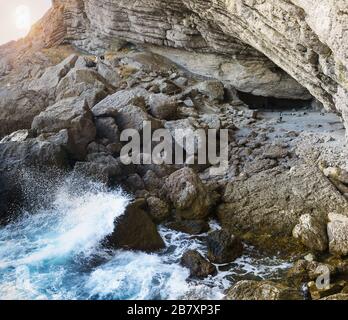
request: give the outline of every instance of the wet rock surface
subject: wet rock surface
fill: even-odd
[[[142,207],[145,204],[139,200],[138,201],[128,206],[125,213],[115,223],[115,230],[108,240],[108,244],[114,248],[130,250],[139,250],[149,252],[157,251],[164,248],[165,245],[157,230],[157,228],[147,213]]]
[[[183,256],[181,260],[181,264],[185,267],[189,268],[190,270],[190,277],[204,278],[208,277],[210,275],[214,275],[218,272],[217,271],[216,267],[204,258],[199,252],[195,251],[187,251]]]

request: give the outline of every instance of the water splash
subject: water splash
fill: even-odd
[[[189,270],[180,266],[179,261],[184,252],[188,250],[199,250],[204,256],[206,247],[203,239],[164,228],[159,230],[166,244],[166,249],[155,254],[105,249],[101,244],[102,240],[113,231],[115,219],[123,214],[130,198],[119,190],[111,190],[100,184],[72,176],[57,175],[55,179],[46,180],[28,172],[24,176],[26,183],[22,183],[32,206],[19,219],[0,229],[0,298],[5,299],[99,299],[107,300],[128,299],[223,299],[225,289],[231,286],[231,278],[236,273],[257,273],[266,277],[285,267],[281,261],[267,261],[261,257],[253,258],[249,252],[226,270],[204,280],[188,280]],[[211,223],[211,229],[219,228],[216,223]]]

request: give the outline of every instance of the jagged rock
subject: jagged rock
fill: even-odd
[[[299,291],[274,282],[268,281],[258,281],[244,280],[239,282],[227,291],[227,300],[304,300]]]
[[[326,221],[328,212],[335,212],[342,213],[347,212],[348,205],[346,200],[317,168],[309,165],[300,163],[288,170],[278,167],[255,174],[248,178],[232,182],[227,185],[223,199],[224,203],[218,207],[218,217],[223,227],[228,229],[233,233],[235,230],[240,231],[260,233],[291,235],[294,228],[297,223],[300,216],[309,212],[314,216],[324,222]]]
[[[309,0],[254,1],[244,0],[237,0],[233,2],[222,2],[197,0],[191,1],[145,0],[135,8],[131,3],[126,1],[88,0],[73,1],[64,0],[54,2],[52,10],[35,27],[26,39],[27,46],[51,46],[58,43],[68,42],[85,50],[100,53],[114,48],[118,38],[129,41],[205,53],[221,54],[229,60],[236,56],[244,58],[258,58],[266,64],[269,59],[276,64],[269,68],[274,74],[280,74],[277,65],[303,85],[328,109],[338,110],[346,120],[348,116],[347,100],[348,92],[346,84],[347,76],[347,44],[345,33],[347,23],[347,15],[341,13],[347,10],[347,1],[331,1],[315,5]],[[223,69],[230,69],[225,73],[232,77],[240,72],[240,68],[222,64]]]
[[[29,129],[34,118],[37,115],[47,107],[45,99],[41,94],[34,91],[30,91],[23,89],[20,85],[11,87],[0,88],[0,138],[9,133],[22,129]]]
[[[148,214],[144,211],[143,207],[144,203],[139,200],[128,206],[125,213],[115,221],[115,229],[112,235],[108,239],[107,243],[114,248],[130,250],[137,250],[149,252],[157,251],[165,247],[163,240],[159,234],[155,225],[152,221]]]
[[[116,87],[119,85],[121,80],[119,75],[116,69],[111,66],[99,61],[97,68],[98,73],[112,85]]]
[[[191,168],[183,168],[183,169],[176,171],[167,178],[163,187],[164,191],[168,198],[173,204],[176,210],[176,214],[184,219],[191,220],[197,220],[206,218],[208,216],[211,205],[211,201],[209,193],[196,173]]]
[[[189,269],[190,269],[190,275],[191,277],[200,278],[205,278],[211,275],[213,276],[216,275],[217,271],[216,267],[204,258],[199,252],[193,250],[189,250],[191,251],[188,251],[182,256],[181,261],[181,265]]]
[[[170,215],[170,210],[168,204],[164,201],[156,197],[151,196],[147,198],[147,203],[149,211],[149,214],[152,219],[155,223],[160,223],[166,220]]]
[[[85,98],[87,102],[89,107],[91,108],[101,100],[107,96],[115,91],[114,87],[109,84],[97,71],[91,69],[85,68],[76,68],[76,67],[69,71],[69,73],[65,77],[61,79],[56,89],[56,99],[57,101],[73,97],[78,97]]]
[[[330,213],[328,217],[329,218],[329,222],[327,226],[327,229],[329,241],[329,245],[330,253],[337,255],[344,256],[348,255],[348,217],[345,215],[336,214]]]
[[[293,231],[293,236],[298,239],[307,247],[312,250],[322,252],[326,251],[328,247],[328,239],[327,235],[325,222],[318,219],[308,214],[300,216],[299,223],[295,227]]]
[[[69,152],[77,159],[82,159],[85,157],[88,144],[93,141],[96,135],[96,129],[93,120],[93,116],[85,100],[80,98],[70,98],[58,102],[51,106],[34,118],[32,125],[32,129],[40,133],[48,133],[57,132],[63,129],[68,129],[70,142],[69,145]]]
[[[215,263],[223,264],[228,263],[233,261],[242,255],[243,251],[243,244],[239,238],[223,230],[219,230],[213,232],[209,234],[207,238],[208,256],[209,260]]]
[[[0,139],[0,143],[11,142],[22,142],[30,138],[34,138],[35,136],[33,131],[31,130],[23,129],[25,130],[19,130],[12,133],[7,136],[5,136],[1,141]]]
[[[145,100],[149,94],[146,90],[140,88],[136,88],[131,90],[123,90],[109,96],[92,108],[93,114],[97,117],[114,117],[120,130],[134,129],[140,132],[143,128],[143,122],[146,121],[151,122],[152,128],[157,129],[161,127],[162,123],[148,114],[145,109]]]
[[[66,139],[61,139],[60,135],[65,133],[58,133],[48,137],[42,136],[35,138],[28,139],[24,141],[12,141],[0,143],[0,171],[3,170],[11,171],[20,168],[34,166],[41,167],[45,166],[60,167],[68,167],[68,159],[66,151]]]
[[[210,228],[209,223],[203,220],[178,220],[180,221],[175,221],[167,223],[166,226],[170,229],[192,235],[199,235],[203,233],[208,232]]]
[[[148,99],[148,104],[152,115],[157,118],[164,120],[171,120],[175,118],[177,113],[177,102],[173,99],[167,96],[168,95],[158,94],[151,94]]]
[[[141,108],[145,108],[145,100],[149,94],[145,89],[139,88],[128,90],[123,90],[119,91],[114,94],[109,96],[97,104],[92,109],[94,116],[99,117],[116,117],[120,110],[121,110],[129,105],[133,105]]]
[[[71,55],[63,61],[57,65],[47,68],[44,74],[38,79],[32,81],[29,86],[30,90],[36,91],[49,96],[50,100],[55,98],[55,92],[58,85],[61,79],[67,75],[70,70],[74,67],[78,57],[77,55]]]

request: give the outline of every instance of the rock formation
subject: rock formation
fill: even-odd
[[[311,0],[143,0],[136,1],[84,0],[54,0],[52,9],[33,27],[27,38],[0,46],[0,223],[7,223],[16,213],[21,204],[19,171],[34,167],[43,173],[57,168],[101,182],[109,187],[121,186],[135,200],[115,222],[115,231],[102,243],[108,248],[163,253],[168,247],[168,237],[163,236],[163,229],[196,237],[202,241],[202,248],[184,249],[177,261],[190,270],[195,281],[227,270],[250,249],[298,260],[282,281],[240,281],[226,295],[232,299],[302,299],[299,289],[304,282],[312,298],[344,298],[346,283],[336,282],[325,292],[315,290],[313,283],[319,275],[317,268],[326,268],[338,278],[347,276],[348,230],[348,159],[343,122],[348,128],[348,33],[348,6],[345,0],[328,0],[319,4]],[[132,129],[144,135],[143,121],[151,122],[152,130],[164,128],[173,142],[169,144],[170,152],[180,145],[187,154],[202,149],[201,141],[194,136],[195,146],[189,146],[175,135],[175,129],[225,130],[228,136],[226,171],[216,176],[209,174],[217,163],[148,163],[124,165],[120,152],[126,143],[122,137],[123,130]],[[136,157],[143,160],[150,156],[143,150]],[[153,140],[151,147],[159,145]]]
[[[211,0],[207,1],[197,0],[145,0],[133,2],[125,1],[87,0],[55,0],[53,4],[53,8],[46,16],[32,31],[29,41],[46,46],[68,42],[90,52],[104,52],[105,50],[118,48],[124,44],[120,39],[152,46],[180,49],[199,54],[206,54],[203,67],[193,65],[191,70],[201,74],[215,76],[224,80],[239,79],[231,82],[246,91],[264,95],[308,98],[308,93],[301,89],[287,74],[296,80],[302,85],[327,108],[339,112],[348,122],[347,91],[348,40],[346,27],[348,23],[347,5],[345,0],[330,0],[318,4],[312,0],[282,0],[278,1],[244,0]],[[187,66],[196,58],[190,55],[186,58],[181,56],[180,61]],[[169,56],[181,55],[174,52],[163,50]],[[255,73],[259,75],[255,81],[251,81]],[[250,84],[245,86],[243,78]]]

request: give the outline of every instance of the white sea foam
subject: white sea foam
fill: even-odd
[[[98,184],[66,178],[63,182],[57,184],[53,183],[45,190],[41,181],[40,192],[46,192],[52,201],[49,205],[35,207],[34,212],[26,212],[20,220],[14,222],[5,227],[0,228],[0,298],[5,299],[162,299],[223,299],[225,289],[231,285],[231,279],[237,274],[254,274],[262,278],[275,274],[279,270],[288,266],[275,259],[252,258],[252,249],[223,272],[219,272],[217,276],[201,280],[188,280],[189,272],[186,268],[181,267],[179,263],[184,252],[188,250],[198,250],[201,254],[206,255],[206,247],[202,239],[164,228],[159,230],[166,244],[166,249],[155,254],[149,254],[119,250],[113,251],[107,250],[101,246],[101,241],[114,230],[114,219],[122,215],[130,199],[120,191],[110,190]],[[218,229],[216,222],[211,222],[212,229]],[[31,186],[31,197],[34,192],[36,186]],[[39,194],[39,198],[44,199],[46,194]]]

